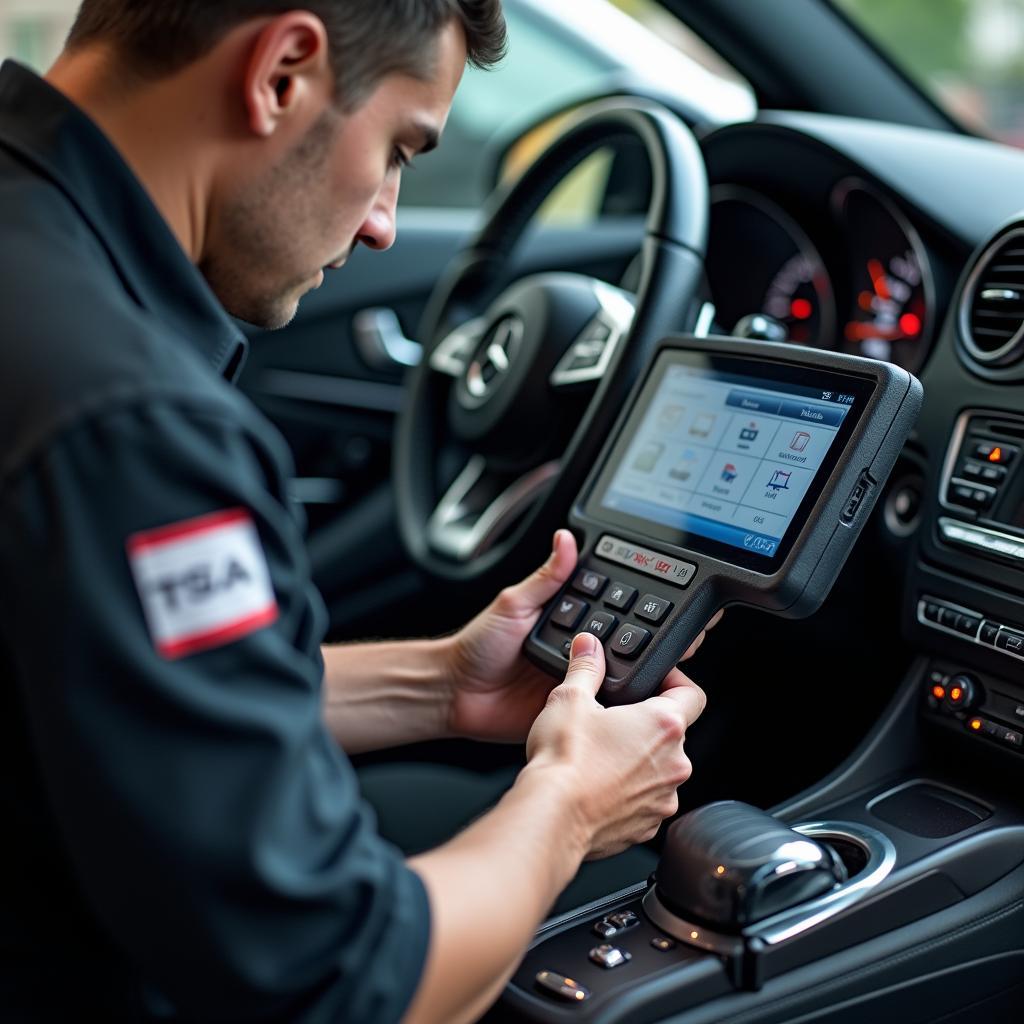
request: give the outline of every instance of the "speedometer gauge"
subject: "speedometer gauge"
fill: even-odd
[[[711,226],[706,266],[716,313],[716,323],[730,333],[743,318],[753,314],[767,315],[784,326],[788,340],[801,344],[830,346],[835,324],[835,307],[830,279],[820,256],[804,231],[781,207],[751,189],[722,185],[711,189]]]
[[[842,348],[848,352],[898,364],[913,372],[919,370],[924,361],[932,325],[933,289],[927,256],[915,231],[895,207],[856,179],[839,183],[833,194],[834,207],[844,226],[851,270],[849,303],[845,320],[839,332]]]

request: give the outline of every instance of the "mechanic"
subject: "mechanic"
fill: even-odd
[[[360,243],[379,250],[393,243],[401,166],[436,144],[466,63],[493,65],[506,43],[500,0],[309,0],[298,10],[285,0],[85,0],[64,52],[45,80],[10,62],[0,70],[0,293],[5,320],[0,358],[0,665],[3,671],[2,1020],[46,1020],[472,1021],[495,999],[545,912],[585,858],[600,858],[652,837],[691,771],[682,740],[705,704],[701,690],[676,669],[648,703],[606,710],[593,699],[603,674],[603,649],[590,635],[577,636],[566,680],[558,686],[520,658],[521,641],[577,560],[572,534],[556,533],[551,558],[450,639],[321,649],[326,613],[311,584],[301,525],[286,496],[292,462],[283,439],[234,387],[246,344],[224,310],[268,329],[287,324],[305,294]],[[448,844],[408,861],[377,835],[346,754],[453,735],[527,744],[528,765],[494,808]]]

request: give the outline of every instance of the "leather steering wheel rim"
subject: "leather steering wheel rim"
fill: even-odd
[[[495,193],[485,210],[484,226],[445,271],[428,303],[418,335],[424,341],[424,358],[407,379],[407,400],[398,419],[394,451],[393,475],[400,535],[413,562],[432,578],[456,582],[507,581],[540,556],[583,483],[616,415],[657,341],[668,334],[694,328],[701,308],[709,212],[708,185],[703,159],[693,134],[676,115],[649,100],[614,96],[584,107],[508,191]],[[456,340],[466,353],[494,327],[479,312],[482,296],[493,297],[514,249],[535,213],[560,181],[595,151],[619,139],[638,139],[650,163],[652,186],[642,245],[643,271],[632,321],[610,359],[555,473],[522,482],[535,488],[530,504],[500,538],[466,557],[442,555],[430,538],[439,509],[453,496],[441,494],[438,471],[449,437],[448,395],[464,368],[449,355]]]

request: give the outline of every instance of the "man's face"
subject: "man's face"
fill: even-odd
[[[396,208],[403,162],[434,145],[442,130],[467,60],[463,29],[453,20],[439,35],[435,65],[426,80],[398,73],[384,77],[362,105],[349,114],[330,107],[281,161],[246,180],[215,208],[201,269],[226,309],[237,317],[270,330],[284,326],[294,318],[301,297],[322,283],[325,270],[339,268],[359,242],[383,251],[394,242]]]

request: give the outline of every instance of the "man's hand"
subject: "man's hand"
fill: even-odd
[[[502,591],[495,600],[448,642],[449,675],[451,690],[449,724],[452,734],[493,742],[523,742],[558,681],[524,659],[521,648],[548,601],[561,589],[576,567],[578,554],[575,539],[568,530],[559,530],[554,537],[552,554],[542,566],[523,581]],[[703,631],[683,657],[691,658],[704,640]],[[710,622],[708,628],[715,626],[720,615]]]

